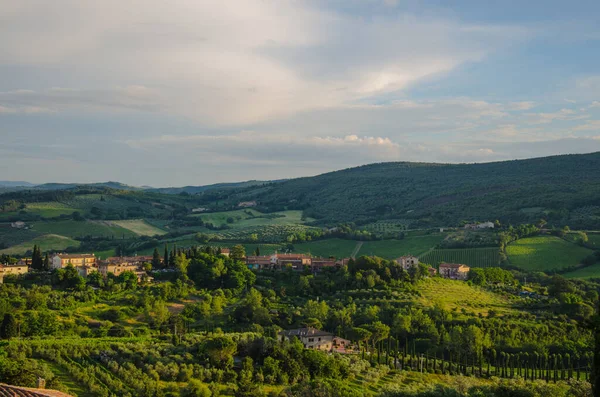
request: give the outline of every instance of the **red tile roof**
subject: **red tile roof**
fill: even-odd
[[[27,388],[2,384],[0,382],[0,396],[15,397],[73,397],[65,393],[59,391],[46,389],[41,389]]]

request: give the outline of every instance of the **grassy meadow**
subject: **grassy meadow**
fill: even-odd
[[[553,236],[539,236],[520,239],[508,245],[506,249],[509,261],[513,265],[527,271],[543,271],[556,270],[579,264],[581,260],[590,255],[593,251]]]

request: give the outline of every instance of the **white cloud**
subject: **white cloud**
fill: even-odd
[[[206,123],[229,125],[255,123],[307,110],[352,103],[357,100],[402,89],[424,78],[449,71],[466,62],[479,61],[490,52],[508,42],[523,40],[523,30],[511,26],[495,27],[469,26],[456,20],[397,14],[370,19],[335,13],[299,2],[268,0],[247,0],[233,4],[217,0],[203,1],[181,0],[170,3],[159,0],[105,1],[98,3],[64,0],[49,2],[38,0],[3,4],[0,64],[38,67],[41,71],[52,70],[61,86],[95,95],[108,87],[144,86],[156,91],[151,110],[181,115]],[[123,102],[118,95],[110,105],[104,96],[102,105],[138,109],[146,104]],[[36,87],[36,91],[44,93],[49,87]]]

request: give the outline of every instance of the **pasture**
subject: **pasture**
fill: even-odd
[[[104,222],[111,225],[115,225],[119,227],[127,230],[131,232],[135,235],[142,235],[147,236],[162,235],[167,233],[163,230],[146,222],[145,220],[141,219],[134,219],[132,220],[124,220]]]
[[[60,251],[70,247],[79,247],[80,242],[64,236],[51,234],[47,234],[35,238],[31,240],[8,248],[0,251],[0,254],[23,255],[27,253],[27,251],[32,251],[34,245],[39,245],[42,252],[51,251]]]
[[[586,257],[593,253],[592,251],[554,236],[537,236],[518,240],[508,245],[506,249],[509,261],[513,265],[528,271],[549,271],[577,265]]]
[[[106,237],[123,238],[135,237],[136,234],[125,228],[115,225],[108,224],[107,222],[83,221],[64,220],[60,221],[37,222],[33,223],[32,230],[46,234],[55,234],[73,238],[77,237],[92,236],[98,237],[102,236]]]
[[[420,256],[433,248],[443,240],[444,235],[439,233],[427,235],[410,237],[399,240],[391,240],[365,241],[356,256],[366,255],[371,256],[377,256],[388,259],[393,259],[405,255],[409,255]]]
[[[430,252],[420,258],[420,261],[434,266],[441,262],[452,263],[458,263],[465,264],[472,267],[491,267],[498,266],[500,259],[500,255],[499,248],[477,248],[455,249],[437,249]]]
[[[41,233],[34,231],[30,229],[22,229],[12,228],[9,222],[5,224],[0,224],[0,249],[7,248],[11,246],[23,243],[41,235]]]

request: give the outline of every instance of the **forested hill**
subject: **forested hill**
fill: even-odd
[[[231,199],[257,200],[258,206],[270,211],[284,209],[304,209],[305,215],[319,219],[322,223],[350,221],[360,223],[383,219],[406,219],[419,226],[438,226],[453,225],[462,220],[483,221],[498,219],[505,222],[521,222],[543,218],[554,224],[566,224],[587,228],[600,228],[600,152],[582,155],[567,155],[521,160],[476,164],[436,164],[400,162],[373,164],[315,176],[295,179],[272,185],[267,189],[245,189]]]

